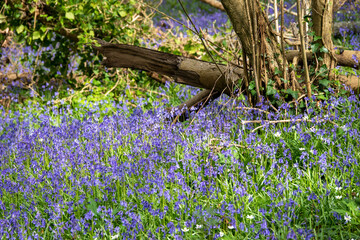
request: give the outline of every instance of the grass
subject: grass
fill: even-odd
[[[155,110],[148,111],[139,107],[132,112],[122,107],[127,104],[113,104],[113,112],[104,112],[100,105],[90,108],[85,105],[78,108],[78,113],[68,114],[66,109],[58,111],[56,107],[34,105],[21,113],[1,114],[0,143],[0,191],[0,235],[2,239],[124,239],[269,239],[356,239],[360,238],[360,194],[359,141],[360,109],[358,98],[353,95],[348,98],[333,98],[317,107],[309,105],[304,115],[294,115],[286,104],[276,113],[266,114],[268,106],[262,105],[263,112],[244,108],[241,102],[224,105],[225,99],[215,102],[205,111],[201,111],[192,123],[172,125],[164,119],[166,114],[160,102]],[[259,124],[243,124],[245,120],[250,121],[263,118],[264,127],[252,132]],[[293,122],[268,124],[267,120],[293,119]]]

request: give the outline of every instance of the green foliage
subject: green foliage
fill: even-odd
[[[104,1],[90,0],[81,1],[75,0],[64,1],[50,0],[45,3],[38,1],[26,0],[28,1],[8,1],[4,6],[0,16],[0,29],[5,30],[8,26],[15,34],[15,40],[19,43],[23,43],[35,50],[43,52],[38,60],[42,63],[40,67],[36,68],[35,74],[40,77],[39,82],[41,84],[48,81],[53,78],[58,79],[65,79],[73,88],[77,87],[74,80],[74,74],[71,70],[74,63],[72,59],[76,55],[78,67],[78,71],[90,77],[99,66],[99,57],[95,55],[91,46],[94,42],[93,38],[97,37],[107,41],[115,41],[119,43],[125,43],[138,45],[142,42],[140,36],[144,36],[149,28],[148,21],[144,20],[140,13],[144,10],[140,7],[139,1],[132,0],[128,1],[108,0]],[[30,61],[26,57],[22,61]],[[55,50],[50,50],[52,46]]]

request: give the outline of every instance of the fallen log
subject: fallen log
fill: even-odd
[[[233,92],[234,85],[238,79],[243,79],[243,69],[234,66],[230,67],[222,64],[217,64],[171,54],[136,46],[123,44],[112,44],[98,39],[99,46],[93,47],[104,56],[103,65],[108,67],[131,68],[154,72],[171,77],[174,81],[178,83],[225,93],[229,95]],[[359,63],[356,59],[360,59],[360,52],[354,51],[345,51],[341,54],[335,54],[338,65],[360,69]],[[359,78],[354,76],[341,76],[342,81],[354,89],[359,89]],[[300,63],[301,57],[300,51],[292,50],[286,53],[286,57],[289,62],[295,57],[298,57]],[[315,57],[309,50],[306,55],[310,61]]]
[[[335,57],[339,66],[347,67],[351,67],[356,69],[360,69],[360,51],[357,51],[345,50],[340,54],[335,54]],[[295,50],[290,50],[286,52],[286,56],[288,61],[292,61],[293,57],[298,57],[300,61],[302,61],[301,54],[299,51]],[[314,60],[314,55],[311,51],[307,51],[306,53],[308,61],[310,61]]]
[[[233,67],[231,68],[225,65],[212,63],[195,59],[179,56],[172,54],[126,44],[112,44],[98,39],[98,43],[102,46],[94,46],[94,48],[104,55],[103,65],[109,67],[130,68],[142,70],[156,72],[173,78],[175,82],[196,87],[223,92],[229,94],[233,91],[234,83],[244,74],[242,69]]]

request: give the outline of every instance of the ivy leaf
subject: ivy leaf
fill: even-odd
[[[276,94],[276,90],[272,87],[271,86],[267,86],[267,88],[266,95],[270,96],[271,95],[275,95]]]
[[[298,92],[296,91],[290,90],[292,89],[286,89],[284,92],[289,94],[295,99],[299,98],[298,97]]]
[[[119,14],[122,18],[123,17],[127,16],[127,12],[125,11],[120,11]]]
[[[25,28],[24,25],[20,25],[20,26],[16,28],[16,32],[19,34],[23,32]]]
[[[65,16],[67,19],[74,20],[75,18],[74,14],[71,12],[66,12]]]
[[[313,42],[314,41],[316,41],[322,38],[323,37],[318,36],[314,36]]]
[[[319,47],[319,43],[314,43],[316,44],[312,44],[311,47],[313,53],[316,53],[318,51]]]
[[[39,39],[41,36],[41,35],[39,31],[35,31],[34,33],[33,31],[33,38],[32,36],[33,40]]]
[[[275,74],[278,75],[282,74],[282,71],[280,69],[276,68],[275,70]]]
[[[323,46],[320,48],[320,52],[327,53],[329,52],[327,48]]]
[[[325,86],[325,87],[329,85],[330,81],[325,79],[321,79],[323,80],[319,80],[319,83],[324,86]]]

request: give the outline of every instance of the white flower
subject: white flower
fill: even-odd
[[[336,199],[341,199],[343,197],[339,195],[340,196],[335,196]]]
[[[196,225],[196,229],[201,229],[202,227],[202,225]]]
[[[280,137],[281,135],[281,133],[279,132],[277,132],[275,133],[274,134],[275,137]]]
[[[346,223],[351,221],[351,216],[350,216],[346,213],[344,217],[344,219]]]
[[[117,235],[112,236],[111,239],[118,239],[119,237],[118,233]]]
[[[345,125],[340,127],[344,130],[342,131],[348,131],[350,129]]]
[[[228,228],[229,229],[234,229],[234,226],[233,225],[229,225]]]
[[[185,227],[181,230],[184,232],[188,232],[190,230],[186,227]]]
[[[222,233],[221,231],[219,234],[220,237],[223,237],[224,235],[223,231]]]
[[[43,138],[39,138],[38,140],[39,142],[43,142],[45,140]]]
[[[307,149],[303,148],[299,148],[300,151],[305,151]]]
[[[304,115],[303,120],[305,120],[305,121],[309,119],[309,116],[308,115]]]
[[[339,191],[343,188],[341,187],[335,187],[336,192],[337,191]]]
[[[251,220],[255,218],[253,215],[247,215],[246,219],[247,218]]]

